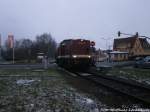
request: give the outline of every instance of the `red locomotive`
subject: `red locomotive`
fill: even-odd
[[[57,59],[57,64],[62,67],[67,68],[72,68],[83,69],[88,67],[94,64],[93,58],[93,54],[95,50],[94,45],[95,47],[95,43],[90,41],[91,40],[77,39],[67,39],[69,40],[65,40],[60,43],[59,48],[58,46],[56,61]]]

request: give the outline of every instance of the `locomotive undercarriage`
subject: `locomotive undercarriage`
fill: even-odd
[[[86,69],[91,66],[92,66],[92,59],[90,58],[69,58],[71,59],[65,58],[59,58],[61,59],[57,59],[57,62],[59,66],[69,69]]]

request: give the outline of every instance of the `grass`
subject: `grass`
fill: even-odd
[[[7,91],[8,82],[5,80],[0,80],[0,95],[4,95]]]
[[[15,69],[11,69],[5,70],[7,69],[1,69],[0,72],[0,97],[1,95],[5,95],[6,92],[7,94],[9,87],[10,89],[10,85],[14,84],[14,80],[15,82],[16,80],[21,78],[22,79],[43,78],[47,79],[47,77],[57,77],[58,79],[59,81],[59,78],[58,78],[60,75],[57,71],[57,70],[51,68],[51,69],[46,70],[42,70],[38,71],[33,70],[17,69],[19,70]],[[53,83],[49,83],[53,85],[57,83],[58,83],[56,79],[56,83],[55,80]],[[35,95],[36,97],[37,92],[38,91],[32,91]],[[47,81],[43,81],[45,82],[41,82],[43,83],[47,83]]]
[[[134,68],[114,68],[106,73],[108,74],[107,75],[122,76],[127,78],[140,79],[150,79],[150,69],[146,69]]]
[[[15,75],[16,77],[16,75],[21,76],[43,76],[41,75],[45,76],[43,75],[50,76],[58,76],[58,74],[57,70],[56,70],[52,68],[50,69],[45,70],[43,69],[38,70],[30,69],[11,69],[5,70],[7,69],[1,69],[0,72],[0,76],[11,76]]]
[[[37,111],[46,112],[46,110],[52,111],[67,112],[87,112],[87,110],[91,109],[86,106],[90,104],[82,105],[81,105],[76,101],[76,97],[77,98],[84,101],[84,96],[86,99],[86,94],[81,94],[79,93],[69,85],[63,76],[63,73],[58,70],[54,68],[49,68],[51,69],[43,70],[29,70],[31,69],[25,70],[20,69],[18,70],[12,70],[14,69],[8,70],[0,70],[0,99],[1,97],[0,104],[0,111],[6,110],[4,111],[9,112],[24,112]],[[33,82],[28,85],[21,84],[15,83],[19,80],[23,80],[22,79],[30,80],[34,80]],[[30,77],[26,77],[27,74]],[[37,77],[32,77],[33,75]]]
[[[64,79],[62,79],[60,73],[56,70],[52,68],[51,69],[45,70],[37,70],[39,71],[33,70],[2,70],[1,68],[0,73],[0,82],[0,95],[1,99],[0,103],[0,107],[3,106],[3,108],[9,111],[12,110],[15,112],[23,111],[25,106],[24,102],[29,105],[32,103],[35,103],[36,105],[36,102],[31,102],[34,101],[34,100],[39,102],[38,105],[49,105],[48,108],[53,106],[54,110],[58,107],[57,106],[65,109],[66,111],[67,109],[64,108],[67,103],[63,101],[65,100],[63,99],[60,100],[56,98],[61,96],[63,88],[64,89],[68,87],[64,81]],[[23,75],[27,75],[31,76],[31,79],[37,80],[30,85],[28,86],[22,85],[18,85],[17,86],[16,81],[23,78],[31,80],[30,79],[30,77],[24,77],[25,76]],[[51,100],[49,100],[53,102],[47,102],[49,101],[48,99],[52,97],[53,98],[53,96],[58,96]],[[24,76],[22,77],[15,77],[15,75],[17,75]],[[38,76],[36,77],[32,77],[32,75]],[[2,77],[5,75],[6,75],[6,77]],[[39,103],[42,101],[44,103]],[[46,77],[41,77],[41,76],[45,76]],[[13,100],[10,99],[13,98]],[[13,76],[14,74],[14,78]],[[1,108],[0,110],[1,112]]]

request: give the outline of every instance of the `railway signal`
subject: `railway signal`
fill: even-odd
[[[118,37],[122,36],[121,35],[121,32],[119,30],[118,32]]]
[[[91,46],[95,46],[95,42],[93,41],[91,41]]]

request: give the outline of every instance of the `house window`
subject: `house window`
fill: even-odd
[[[123,53],[122,55],[122,59],[123,61],[125,57]]]

